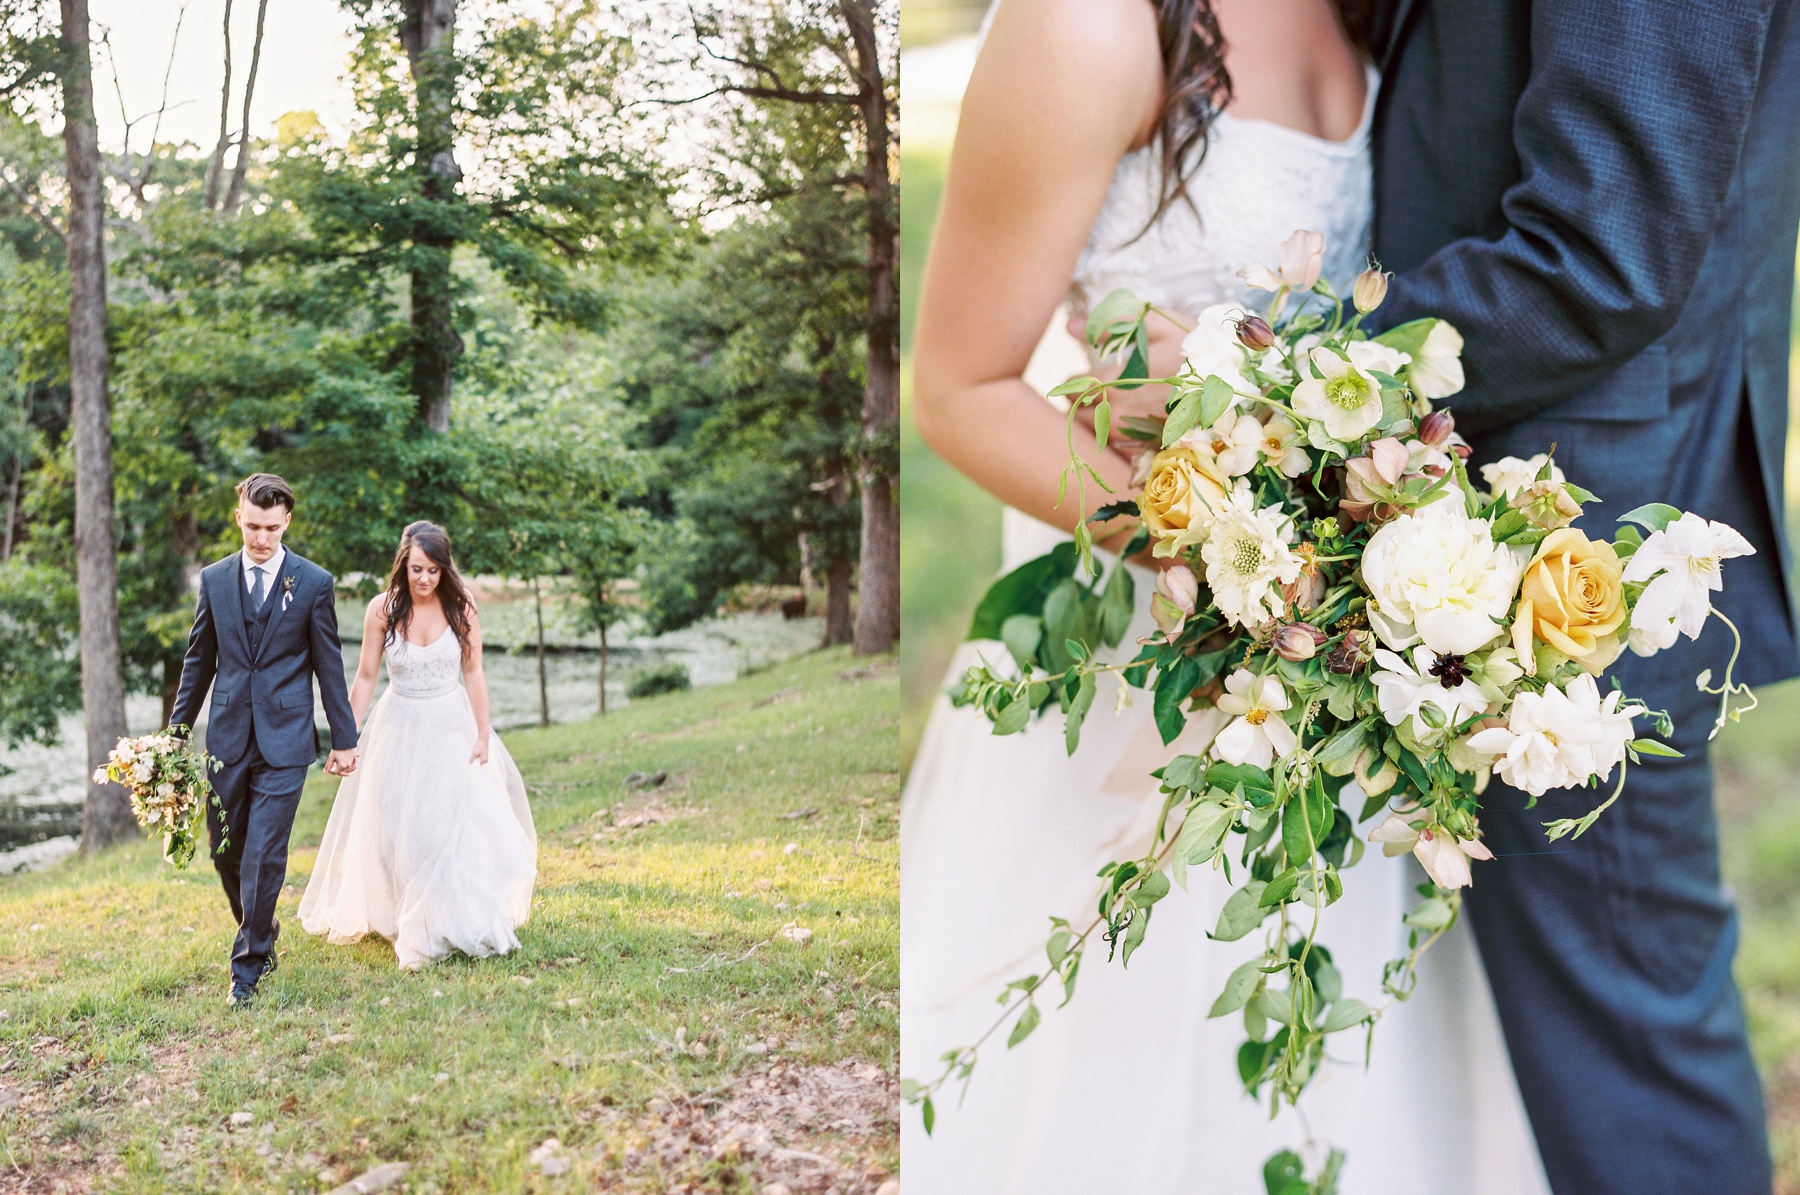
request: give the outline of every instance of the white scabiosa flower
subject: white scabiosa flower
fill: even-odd
[[[1224,762],[1236,765],[1247,764],[1266,770],[1275,759],[1286,757],[1295,749],[1298,740],[1281,715],[1292,703],[1279,679],[1272,675],[1257,677],[1245,669],[1239,669],[1225,680],[1225,692],[1216,702],[1217,708],[1234,719],[1215,738],[1212,749],[1215,756]]]
[[[1487,708],[1488,698],[1460,667],[1460,658],[1456,659],[1457,668],[1440,664],[1429,648],[1417,645],[1412,652],[1410,661],[1395,652],[1378,649],[1373,655],[1378,668],[1371,678],[1376,687],[1378,704],[1387,722],[1395,727],[1410,718],[1415,736],[1422,739],[1445,726],[1452,726],[1481,713]],[[1424,712],[1427,706],[1434,708],[1441,717],[1439,727],[1433,727]]]
[[[1312,350],[1309,358],[1320,377],[1306,377],[1295,386],[1291,401],[1295,413],[1322,423],[1332,438],[1345,443],[1357,442],[1380,422],[1383,410],[1380,384],[1364,370],[1324,346]]]
[[[1297,579],[1306,562],[1289,547],[1290,521],[1278,505],[1256,509],[1253,496],[1247,491],[1238,491],[1219,511],[1200,550],[1207,582],[1217,607],[1233,623],[1248,627],[1258,626],[1273,619],[1280,608],[1280,587]]]
[[[1609,780],[1612,769],[1625,758],[1627,746],[1633,739],[1632,719],[1644,711],[1641,705],[1623,705],[1623,694],[1616,689],[1601,699],[1594,677],[1584,674],[1569,681],[1562,689],[1550,685],[1540,694],[1524,691],[1517,695],[1507,713],[1505,726],[1486,729],[1469,737],[1469,749],[1497,757],[1493,769],[1503,781],[1536,797],[1553,788],[1569,788],[1584,784],[1591,775]]]
[[[1508,456],[1482,466],[1479,472],[1490,488],[1490,497],[1497,500],[1502,497],[1512,498],[1533,484],[1549,459],[1547,454],[1539,453],[1527,459]],[[1560,483],[1567,480],[1560,468],[1551,465],[1550,480]]]
[[[1690,511],[1649,536],[1627,562],[1622,579],[1628,583],[1648,582],[1631,613],[1631,647],[1641,656],[1675,641],[1670,626],[1693,639],[1698,637],[1711,610],[1710,593],[1722,589],[1722,560],[1756,553],[1746,538],[1723,522],[1708,522]],[[1651,651],[1639,650],[1640,633],[1642,641]]]
[[[1478,650],[1505,631],[1501,622],[1509,613],[1526,563],[1525,556],[1493,541],[1487,521],[1468,517],[1457,490],[1447,491],[1456,501],[1437,501],[1383,526],[1370,538],[1361,563],[1362,578],[1373,599],[1369,610],[1371,626],[1390,648],[1401,649],[1422,641],[1436,653],[1462,655]]]

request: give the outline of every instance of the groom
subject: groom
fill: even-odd
[[[1727,567],[1719,606],[1746,635],[1736,679],[1760,685],[1800,673],[1782,522],[1790,313],[1800,201],[1800,0],[1384,0],[1372,42],[1384,76],[1375,119],[1375,255],[1398,274],[1377,317],[1384,327],[1426,314],[1444,316],[1466,335],[1467,388],[1449,403],[1480,461],[1556,449],[1567,476],[1605,499],[1584,522],[1610,539],[1617,516],[1658,500],[1736,526],[1757,550]],[[1694,689],[1697,672],[1721,669],[1733,649],[1729,631],[1715,620],[1704,635],[1646,660],[1627,654],[1613,669],[1629,693],[1672,715],[1681,760],[1650,760],[1632,769],[1621,800],[1581,840],[1548,844],[1541,823],[1586,812],[1604,793],[1555,793],[1535,805],[1496,782],[1483,799],[1482,827],[1498,861],[1478,866],[1468,906],[1548,1179],[1558,1195],[1770,1195],[1771,1173],[1762,1101],[1732,972],[1736,915],[1721,886],[1706,746],[1717,704]]]
[[[237,1008],[251,1003],[261,978],[277,969],[275,906],[285,879],[289,835],[309,766],[317,756],[312,677],[317,676],[331,730],[332,748],[325,771],[347,776],[356,767],[356,726],[347,694],[330,574],[281,546],[294,506],[294,493],[280,477],[258,473],[239,483],[236,516],[245,547],[202,571],[196,618],[190,636],[171,725],[192,727],[209,686],[213,688],[205,746],[225,766],[211,778],[223,808],[206,806],[213,860],[240,928],[233,947],[228,1003]]]

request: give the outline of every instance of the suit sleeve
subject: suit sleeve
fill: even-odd
[[[358,733],[345,682],[342,649],[336,621],[333,578],[327,574],[314,599],[310,613],[311,654],[331,734],[332,750],[351,750],[358,745]]]
[[[191,731],[200,712],[200,706],[215,676],[217,668],[217,635],[206,584],[203,579],[199,589],[197,611],[184,658],[179,686],[170,721],[170,726],[185,726]]]
[[[1677,321],[1723,214],[1757,89],[1773,0],[1717,0],[1709,4],[1643,3],[1636,0],[1541,0],[1531,6],[1531,70],[1512,124],[1522,175],[1502,198],[1506,229],[1497,239],[1458,239],[1397,278],[1378,316],[1382,328],[1428,314],[1443,317],[1463,331],[1468,388],[1450,401],[1462,427],[1477,431],[1505,425],[1561,402],[1596,384],[1659,337]]]

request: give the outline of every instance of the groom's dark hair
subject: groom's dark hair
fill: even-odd
[[[237,484],[236,490],[239,496],[259,508],[268,509],[278,505],[284,506],[291,516],[295,503],[294,494],[286,482],[277,475],[256,472]]]

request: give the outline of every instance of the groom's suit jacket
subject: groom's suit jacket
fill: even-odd
[[[1800,221],[1800,13],[1794,0],[1386,0],[1373,44],[1384,75],[1375,119],[1375,254],[1398,275],[1376,322],[1385,327],[1425,314],[1443,316],[1466,333],[1467,388],[1448,403],[1481,459],[1558,447],[1559,465],[1606,503],[1583,523],[1596,532],[1639,503],[1657,499],[1736,523],[1763,555],[1727,564],[1721,605],[1750,637],[1739,677],[1759,684],[1799,672],[1781,526],[1796,226]]]
[[[191,631],[171,724],[192,726],[210,684],[212,688],[206,746],[210,754],[230,765],[243,757],[253,737],[262,759],[273,767],[309,766],[317,756],[312,678],[316,676],[330,727],[333,750],[349,750],[357,745],[356,725],[346,689],[331,574],[288,550],[278,579],[260,613],[245,617],[249,601],[239,552],[202,570],[196,618]]]

